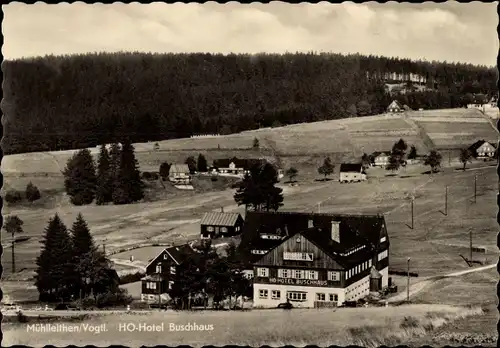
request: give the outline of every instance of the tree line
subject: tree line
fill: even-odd
[[[3,67],[5,81],[3,110],[6,116],[3,149],[6,154],[93,147],[99,144],[117,142],[127,135],[133,143],[152,141],[209,133],[226,134],[263,127],[362,116],[382,113],[394,97],[410,107],[430,109],[463,106],[463,96],[468,93],[481,93],[490,94],[496,92],[496,69],[480,66],[356,55],[303,53],[293,54],[185,54],[105,53],[64,56],[51,56],[5,61]],[[385,87],[388,73],[397,73],[404,81],[410,73],[424,76],[428,89],[397,96],[391,95]]]
[[[118,204],[127,204],[139,201],[144,198],[144,186],[139,169],[138,161],[136,160],[133,146],[128,140],[122,144],[116,143],[111,144],[109,152],[105,145],[101,145],[97,163],[95,163],[91,153],[88,149],[82,149],[77,152],[69,159],[63,172],[64,178],[64,184],[66,192],[70,198],[71,203],[75,205],[85,205],[90,204],[95,200],[96,204],[100,205],[109,203]]]

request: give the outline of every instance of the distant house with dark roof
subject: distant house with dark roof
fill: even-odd
[[[190,171],[188,165],[186,164],[172,164],[169,171],[169,180],[176,183],[190,183],[191,179]]]
[[[483,139],[476,142],[469,147],[469,151],[470,151],[473,157],[480,159],[494,158],[495,157],[496,147]]]
[[[372,165],[375,166],[384,167],[389,163],[390,153],[386,152],[380,152],[376,151],[378,152],[373,152],[371,156],[372,160]]]
[[[313,307],[336,306],[346,301],[353,301],[366,296],[370,290],[370,274],[373,266],[381,275],[381,287],[388,286],[389,242],[384,216],[380,215],[359,215],[270,212],[248,212],[238,251],[248,268],[253,264],[254,292],[254,307],[274,307],[288,300],[296,307]]]
[[[177,268],[190,257],[196,253],[188,243],[184,245],[166,248],[151,261],[146,267],[146,276],[141,279],[142,287],[141,300],[147,302],[158,302],[161,298],[161,303],[170,299],[168,294],[176,280]]]
[[[340,167],[340,176],[339,180],[341,183],[356,182],[366,181],[366,174],[364,171],[363,165],[360,163],[342,163]]]
[[[225,213],[221,208],[221,212],[210,212],[205,214],[202,218],[200,224],[200,231],[202,239],[208,239],[222,237],[228,237],[236,235],[241,233],[241,229],[244,223],[242,216],[238,213],[229,212]]]
[[[387,108],[387,112],[392,113],[399,113],[404,111],[404,109],[402,105],[396,100],[393,100],[389,106]]]
[[[250,168],[255,165],[264,163],[266,160],[258,159],[239,159],[235,157],[229,159],[218,159],[213,161],[212,169],[219,173],[224,174],[243,175],[249,172]]]

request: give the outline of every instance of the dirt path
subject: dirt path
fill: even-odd
[[[455,277],[471,273],[478,272],[490,269],[496,267],[497,263],[477,268],[464,270],[450,273],[440,276],[430,277],[426,279],[410,285],[410,290],[409,294],[410,298],[419,293],[423,290],[429,285],[446,278]],[[406,300],[407,296],[407,292],[405,291],[387,300],[388,303],[400,302]]]

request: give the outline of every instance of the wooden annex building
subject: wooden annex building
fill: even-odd
[[[274,308],[288,300],[295,307],[327,307],[340,305],[346,301],[354,301],[364,297],[375,287],[384,287],[388,286],[389,242],[384,215],[357,215],[290,213],[248,212],[241,240],[238,250],[248,271],[253,269],[254,306],[262,308]],[[373,280],[373,273],[380,274],[379,280]]]
[[[200,224],[200,229],[201,239],[209,239],[221,237],[228,237],[236,235],[241,233],[241,229],[244,223],[242,216],[238,213],[234,213],[230,212],[226,213],[221,208],[221,212],[210,212],[205,214],[202,218]]]
[[[169,293],[176,279],[177,269],[182,263],[195,253],[195,252],[188,243],[183,245],[166,248],[151,261],[146,267],[146,276],[141,279],[141,300],[147,302],[167,302],[170,298]]]

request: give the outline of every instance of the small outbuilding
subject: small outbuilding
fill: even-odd
[[[228,237],[236,235],[240,233],[244,223],[242,216],[238,213],[232,213],[234,212],[225,213],[222,208],[220,212],[210,212],[205,214],[202,218],[200,224],[200,229],[201,239],[209,239],[221,237]]]

